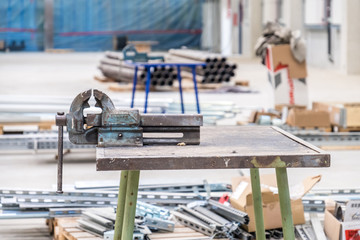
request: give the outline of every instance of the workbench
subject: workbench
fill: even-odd
[[[136,201],[140,170],[162,170],[211,169],[250,168],[256,228],[256,235],[258,240],[266,239],[263,220],[261,191],[259,173],[259,168],[275,168],[279,193],[284,239],[294,239],[294,230],[291,209],[287,173],[286,168],[330,167],[330,155],[318,148],[276,127],[266,126],[242,126],[202,127],[200,134],[201,140],[200,145],[182,146],[156,146],[104,148],[97,147],[96,153],[97,171],[122,170],[119,192],[119,202],[115,227],[115,236],[121,234],[121,240],[131,240],[134,222]]]

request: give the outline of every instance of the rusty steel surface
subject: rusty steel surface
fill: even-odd
[[[227,127],[219,126],[217,127],[202,127],[200,134],[201,141],[200,145],[156,146],[109,148],[103,148],[99,147],[96,149],[97,171],[120,170],[154,170],[187,169],[216,169],[239,168],[265,168],[288,167],[330,167],[330,155],[314,146],[276,127],[264,126],[231,126]]]

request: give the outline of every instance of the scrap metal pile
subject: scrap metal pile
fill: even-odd
[[[206,65],[201,68],[196,70],[197,78],[198,82],[203,83],[214,83],[229,82],[234,75],[235,77],[235,72],[234,72],[237,67],[238,66],[227,61],[227,58],[219,54],[212,53],[201,51],[185,49],[170,49],[168,54],[164,57],[166,62],[179,63],[206,63]],[[188,72],[192,69],[187,69]]]
[[[236,236],[243,235],[248,237],[244,239],[253,239],[248,234],[239,228],[250,221],[247,214],[219,203],[206,197],[230,191],[228,184],[185,184],[162,185],[144,185],[139,187],[136,215],[134,235],[144,239],[145,235],[155,232],[173,232],[176,221],[206,235],[215,237]],[[81,190],[67,191],[60,195],[53,191],[27,190],[0,190],[1,204],[1,210],[0,219],[27,218],[52,218],[81,216],[77,223],[80,228],[98,236],[112,237],[116,216],[117,192],[116,186],[106,186],[96,191],[90,187],[81,186],[82,189],[87,189],[87,191]]]
[[[155,231],[174,232],[175,222],[171,220],[171,216],[170,211],[164,208],[142,202],[138,202],[137,204],[135,224],[134,237],[140,237],[137,239],[144,239],[145,235],[150,234]],[[81,218],[78,221],[78,226],[86,231],[98,236],[103,237],[106,239],[113,239],[114,232],[114,228],[116,217],[116,208],[93,208],[82,212]]]
[[[173,232],[177,222],[205,235],[216,238],[245,239],[254,239],[253,235],[243,229],[250,220],[247,214],[225,204],[218,202],[219,197],[225,193],[231,194],[228,184],[171,184],[143,185],[139,186],[138,200],[136,208],[136,215],[134,235],[144,240],[146,236],[152,233]],[[81,217],[78,222],[79,227],[94,234],[103,236],[107,239],[112,239],[114,226],[118,191],[116,183],[104,185],[100,184],[79,183],[74,186],[75,190],[66,192],[60,195],[53,191],[25,190],[16,190],[6,189],[0,190],[1,204],[0,219],[29,218],[52,218]],[[325,199],[341,200],[350,199],[358,196],[359,190],[334,190],[330,191],[318,190],[309,192],[303,200],[305,212],[309,213],[311,221],[303,225],[297,225],[295,229],[300,239],[315,239],[314,222],[319,221],[315,214],[325,212]],[[266,230],[266,237],[279,240],[282,236],[281,229]]]
[[[193,202],[188,204],[187,206],[181,205],[174,211],[172,213],[175,219],[182,224],[187,226],[206,235],[218,238],[228,238],[253,239],[253,235],[249,234],[241,228],[249,223],[249,218],[247,214],[243,212],[210,199],[203,202]]]

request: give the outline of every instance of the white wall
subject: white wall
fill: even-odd
[[[242,28],[243,29],[242,34],[242,42],[243,56],[250,57],[255,57],[254,47],[258,38],[262,35],[262,5],[261,0],[242,0],[243,5],[244,13]]]
[[[232,14],[231,21],[232,47],[232,53],[235,54],[239,53],[239,46],[240,42],[239,35],[239,14],[240,0],[232,0],[231,3]]]
[[[360,0],[342,0],[342,27],[341,38],[342,42],[341,45],[342,49],[341,56],[341,68],[345,73],[350,74],[360,74],[360,49],[359,45],[360,41]]]
[[[220,44],[221,40],[220,11],[220,2],[217,0],[206,0],[203,5],[202,14],[203,19],[202,21],[203,27],[201,43],[202,49],[211,51],[212,52],[220,52],[221,48]]]
[[[328,36],[326,24],[325,0],[283,0],[283,23],[287,26],[294,30],[296,29],[300,29],[304,38],[305,38],[307,46],[307,62],[308,66],[313,66],[323,68],[335,68],[340,69],[341,65],[341,44],[342,40],[341,27],[341,10],[342,0],[331,0],[333,5],[331,14],[332,14],[331,22],[338,24],[331,28],[331,45],[333,62],[330,61],[328,55]],[[296,11],[293,9],[299,9]]]
[[[329,61],[328,56],[327,29],[305,29],[305,37],[307,45],[307,65],[311,66],[323,68],[335,68],[340,69],[341,61],[340,62],[341,56],[341,32],[340,28],[333,27],[331,32],[332,49],[332,53],[333,63]]]

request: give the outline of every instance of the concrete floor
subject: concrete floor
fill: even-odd
[[[107,85],[93,80],[93,76],[100,73],[95,69],[103,53],[70,53],[62,54],[40,53],[8,53],[0,55],[0,95],[40,95],[52,97],[57,96],[68,96],[72,98],[81,91],[91,88],[97,88],[106,92],[112,97],[129,98],[131,93],[107,91]],[[56,179],[56,163],[54,159],[55,152],[36,154],[32,152],[14,154],[0,154],[0,188],[14,188],[49,189],[55,187]],[[309,176],[321,174],[323,178],[316,188],[359,188],[357,180],[360,168],[359,151],[331,151],[332,158],[331,167],[326,169],[288,169],[290,184],[294,184]],[[309,105],[314,101],[337,101],[360,102],[360,75],[347,76],[335,71],[318,69],[310,67],[308,80],[309,88]],[[216,94],[200,93],[200,101],[217,100],[230,100],[243,107],[257,107],[266,108],[273,107],[273,97],[271,88],[268,82],[265,67],[259,64],[259,60],[235,59],[239,64],[237,77],[242,80],[248,80],[252,89],[260,92],[251,94]],[[191,170],[187,171],[142,171],[140,182],[144,184],[157,183],[190,182],[201,182],[204,178],[211,182],[225,182],[230,183],[232,177],[239,176],[239,170]],[[64,183],[71,185],[78,181],[111,180],[118,181],[120,172],[95,172],[94,152],[84,154],[72,154],[69,159],[65,159],[64,176]],[[178,93],[160,92],[151,93],[151,98],[171,98],[178,99]],[[185,93],[185,101],[192,102],[194,98],[192,93]],[[0,230],[0,239],[9,239],[6,230]],[[1,221],[0,229],[12,222]],[[261,173],[274,173],[273,169],[261,170]],[[38,229],[43,227],[41,222],[37,225]],[[138,93],[137,97],[142,97],[143,93]],[[245,168],[244,173],[250,174]]]

